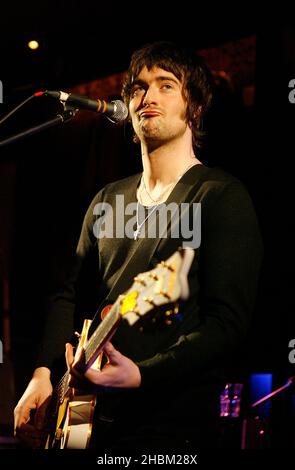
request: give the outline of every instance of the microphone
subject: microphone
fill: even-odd
[[[45,94],[52,97],[60,100],[63,104],[67,104],[75,108],[88,110],[104,114],[110,120],[115,123],[118,123],[125,120],[128,115],[128,109],[124,102],[120,100],[114,100],[109,103],[103,100],[97,99],[98,100],[91,99],[85,96],[77,95],[71,93],[67,93],[62,91],[50,91],[46,90],[45,92],[41,92],[34,94],[40,97],[40,94]]]

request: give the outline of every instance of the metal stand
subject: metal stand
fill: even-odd
[[[263,397],[251,405],[250,408],[253,409],[260,405],[261,404],[267,401],[271,398],[284,390],[289,387],[294,383],[295,383],[295,376],[291,376],[287,381],[286,384],[277,389],[269,394]]]
[[[54,126],[60,123],[64,123],[71,119],[71,118],[75,116],[78,110],[68,106],[64,106],[64,111],[60,113],[53,119],[46,121],[43,123],[20,133],[10,137],[0,142],[0,147],[7,145],[23,138],[41,131]]]
[[[264,403],[288,388],[295,383],[295,376],[292,376],[287,380],[286,384],[282,386],[258,400],[250,405],[250,411],[252,415],[247,417],[243,419],[242,428],[241,449],[246,449],[250,447],[248,446],[250,439],[248,439],[249,430],[256,434],[259,438],[259,443],[257,439],[257,442],[255,448],[262,448],[266,443],[268,439],[268,425],[267,421],[262,419],[259,415],[253,415],[253,411],[255,411],[259,405]]]

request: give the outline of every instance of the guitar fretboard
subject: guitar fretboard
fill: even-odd
[[[121,317],[119,312],[118,305],[118,300],[112,307],[106,316],[102,321],[94,332],[89,340],[87,345],[85,349],[85,364],[87,368],[93,363],[100,353],[103,346],[110,336]]]

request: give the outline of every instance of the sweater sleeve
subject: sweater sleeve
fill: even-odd
[[[97,257],[96,239],[93,232],[93,222],[94,220],[93,211],[95,204],[99,201],[101,193],[98,193],[90,205],[85,215],[77,248],[69,267],[65,282],[48,300],[48,304],[47,319],[43,336],[43,340],[40,346],[36,367],[44,366],[54,370],[57,362],[64,356],[65,343],[69,341],[73,334],[75,321],[74,322],[77,300],[77,286],[84,271],[87,271],[89,262],[93,262],[93,259]]]
[[[142,386],[151,386],[156,382],[160,384],[190,376],[195,376],[218,366],[232,355],[237,353],[238,347],[245,338],[253,310],[263,250],[257,218],[250,197],[240,182],[232,182],[223,188],[216,197],[214,193],[209,196],[207,202],[202,203],[202,239],[198,254],[201,297],[199,301],[201,322],[199,327],[187,334],[182,334],[173,345],[150,358],[138,363],[142,379]]]

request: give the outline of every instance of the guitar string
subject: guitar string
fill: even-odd
[[[69,370],[67,370],[58,383],[55,388],[57,396],[59,401],[64,399],[65,394],[66,394],[70,387],[66,384],[69,374]],[[98,328],[91,337],[88,344],[85,349],[85,356],[86,358],[86,352],[89,360],[91,358],[92,354],[95,350],[96,349],[94,340],[97,336],[99,332]],[[109,314],[107,318],[110,321],[106,322],[104,322],[100,325],[104,324],[104,329],[110,329],[108,324],[112,324],[111,320],[113,320]],[[113,323],[112,327],[116,322],[118,320],[118,316]]]

